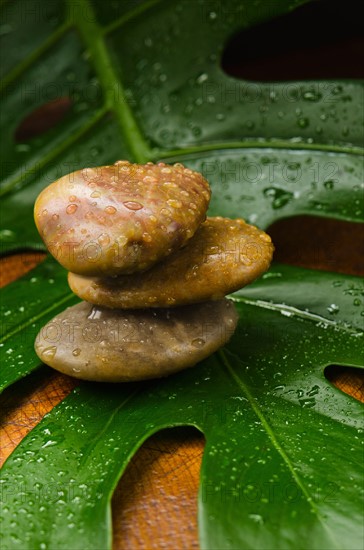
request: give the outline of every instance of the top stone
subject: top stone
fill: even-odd
[[[34,210],[35,222],[39,232],[51,254],[68,270],[78,274],[91,276],[128,274],[145,271],[186,243],[205,219],[210,197],[209,185],[202,175],[179,164],[170,166],[163,163],[140,165],[118,160],[114,165],[80,170],[64,176],[44,189],[37,198]]]

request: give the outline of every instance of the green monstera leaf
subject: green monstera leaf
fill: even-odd
[[[164,380],[115,386],[83,383],[31,431],[4,464],[1,482],[3,548],[47,548],[98,549],[111,547],[110,499],[118,481],[134,453],[150,435],[166,427],[196,426],[206,437],[199,496],[199,527],[201,548],[361,549],[361,405],[332,386],[324,377],[325,366],[335,363],[362,368],[363,320],[360,308],[364,287],[357,277],[320,272],[275,264],[259,281],[233,295],[241,320],[230,344],[196,367]],[[353,81],[260,84],[228,78],[219,67],[224,44],[237,29],[250,27],[291,10],[304,2],[282,0],[267,2],[160,0],[117,2],[15,0],[2,5],[4,52],[2,91],[2,227],[0,236],[3,253],[42,246],[32,220],[32,206],[39,191],[61,175],[82,167],[102,165],[123,158],[139,161],[181,162],[206,174],[213,190],[210,214],[241,217],[266,229],[273,221],[301,214],[309,214],[362,222],[361,83]],[[37,330],[58,312],[77,301],[67,287],[65,271],[51,258],[27,275],[3,290],[1,306],[3,311],[1,388],[7,387],[40,366],[32,347]],[[34,132],[34,121],[45,108],[50,114],[54,106],[63,113],[57,125]],[[33,134],[26,136],[29,119],[33,125]]]

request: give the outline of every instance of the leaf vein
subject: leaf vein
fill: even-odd
[[[4,185],[0,191],[0,198],[10,193],[13,188],[21,181],[26,179],[27,175],[35,172],[35,169],[39,170],[57,157],[61,153],[72,146],[72,145],[95,125],[107,112],[105,107],[96,112],[95,116],[85,123],[79,130],[72,134],[69,138],[64,140],[59,146],[55,148],[46,155],[44,155],[40,161],[35,163],[25,170],[22,171],[5,186]]]
[[[73,293],[69,293],[64,296],[59,300],[52,303],[52,305],[47,308],[42,310],[40,313],[35,315],[23,323],[21,323],[7,333],[1,338],[0,337],[0,342],[3,343],[13,336],[20,332],[27,327],[31,325],[55,309],[59,306],[76,297]]]
[[[324,323],[325,325],[341,331],[349,333],[356,336],[360,336],[364,333],[360,329],[350,328],[344,325],[340,325],[336,322],[320,315],[308,311],[304,311],[297,308],[296,307],[281,303],[276,303],[259,299],[255,300],[236,295],[231,295],[230,297],[233,301],[278,312],[288,317],[293,316],[319,323]]]
[[[253,141],[227,142],[214,143],[197,146],[193,146],[175,150],[163,151],[163,159],[165,160],[171,157],[183,156],[191,154],[200,153],[223,149],[245,149],[249,148],[293,150],[301,151],[302,150],[308,150],[320,152],[349,154],[362,156],[364,152],[364,149],[360,147],[317,143],[313,144],[301,142],[294,142],[277,140],[273,141],[265,140],[264,142],[258,139]]]
[[[224,351],[220,350],[218,353],[221,359],[222,364],[238,386],[246,396],[254,412],[259,419],[262,425],[276,450],[282,458],[296,483],[306,498],[309,505],[332,540],[334,547],[339,548],[331,532],[323,520],[317,507],[300,477],[297,473],[288,455],[277,438],[273,430],[259,406],[258,403],[242,379],[237,374],[228,360]]]
[[[105,35],[109,34],[119,28],[126,23],[138,16],[142,14],[150,8],[162,2],[162,0],[149,0],[142,4],[136,7],[136,8],[125,14],[107,26],[103,31]]]
[[[53,46],[66,32],[71,27],[67,22],[61,26],[50,36],[45,40],[41,46],[24,59],[12,70],[3,78],[0,84],[0,93],[8,86],[17,78],[23,74],[30,66],[36,62],[38,58]]]

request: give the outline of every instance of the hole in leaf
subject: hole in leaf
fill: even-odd
[[[355,275],[364,275],[364,242],[362,225],[348,222],[311,216],[299,216],[281,220],[271,225],[267,231],[271,236],[275,247],[274,260],[279,262],[302,267]]]
[[[321,0],[303,5],[289,13],[240,32],[231,38],[224,51],[222,59],[222,68],[229,76],[259,81],[281,81],[313,79],[363,78],[364,74],[362,55],[364,47],[364,38],[362,32],[362,22],[364,18],[363,5],[357,1],[349,0],[344,3],[339,0]]]
[[[114,543],[114,548],[165,548],[169,541],[173,541],[173,548],[198,548],[197,519],[197,497],[200,469],[205,439],[196,428],[184,427],[163,430],[146,441],[129,464],[114,493],[112,504]]]
[[[341,366],[339,365],[329,365],[324,372],[326,378],[334,385],[346,394],[350,395],[360,401],[364,403],[364,370],[358,368]]]
[[[72,100],[68,97],[61,97],[44,104],[34,110],[22,120],[15,131],[14,136],[16,143],[22,143],[43,134],[53,128],[63,120],[72,107]]]
[[[0,258],[0,288],[14,281],[41,263],[46,257],[46,252],[34,252],[24,251],[24,252],[8,255]]]
[[[25,436],[41,421],[45,414],[51,411],[54,406],[64,399],[77,384],[77,380],[57,372],[45,366],[40,366],[37,370],[29,374],[23,379],[5,389],[0,398],[0,428],[1,440],[0,467],[6,459]],[[28,335],[23,336],[33,342],[36,333],[31,331]]]

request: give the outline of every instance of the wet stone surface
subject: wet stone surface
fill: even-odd
[[[34,211],[35,221],[39,232],[52,255],[67,269],[76,273],[90,276],[128,274],[144,271],[184,245],[193,235],[205,218],[210,198],[210,188],[203,176],[177,163],[172,166],[163,163],[140,165],[118,160],[114,165],[83,169],[64,176],[44,189],[37,198]]]
[[[63,373],[85,380],[111,382],[121,382],[151,378],[163,377],[194,365],[210,355],[228,341],[236,328],[238,317],[234,304],[227,299],[223,300],[173,308],[134,310],[111,310],[83,302],[66,309],[43,327],[36,338],[35,347],[36,353],[43,362]]]
[[[216,217],[207,219],[185,246],[149,270],[132,276],[106,277],[86,277],[69,273],[69,283],[73,292],[83,299],[95,304],[112,308],[133,308],[168,307],[219,299],[247,285],[267,270],[272,259],[273,245],[269,236],[264,232],[240,219],[232,220],[225,218]]]

